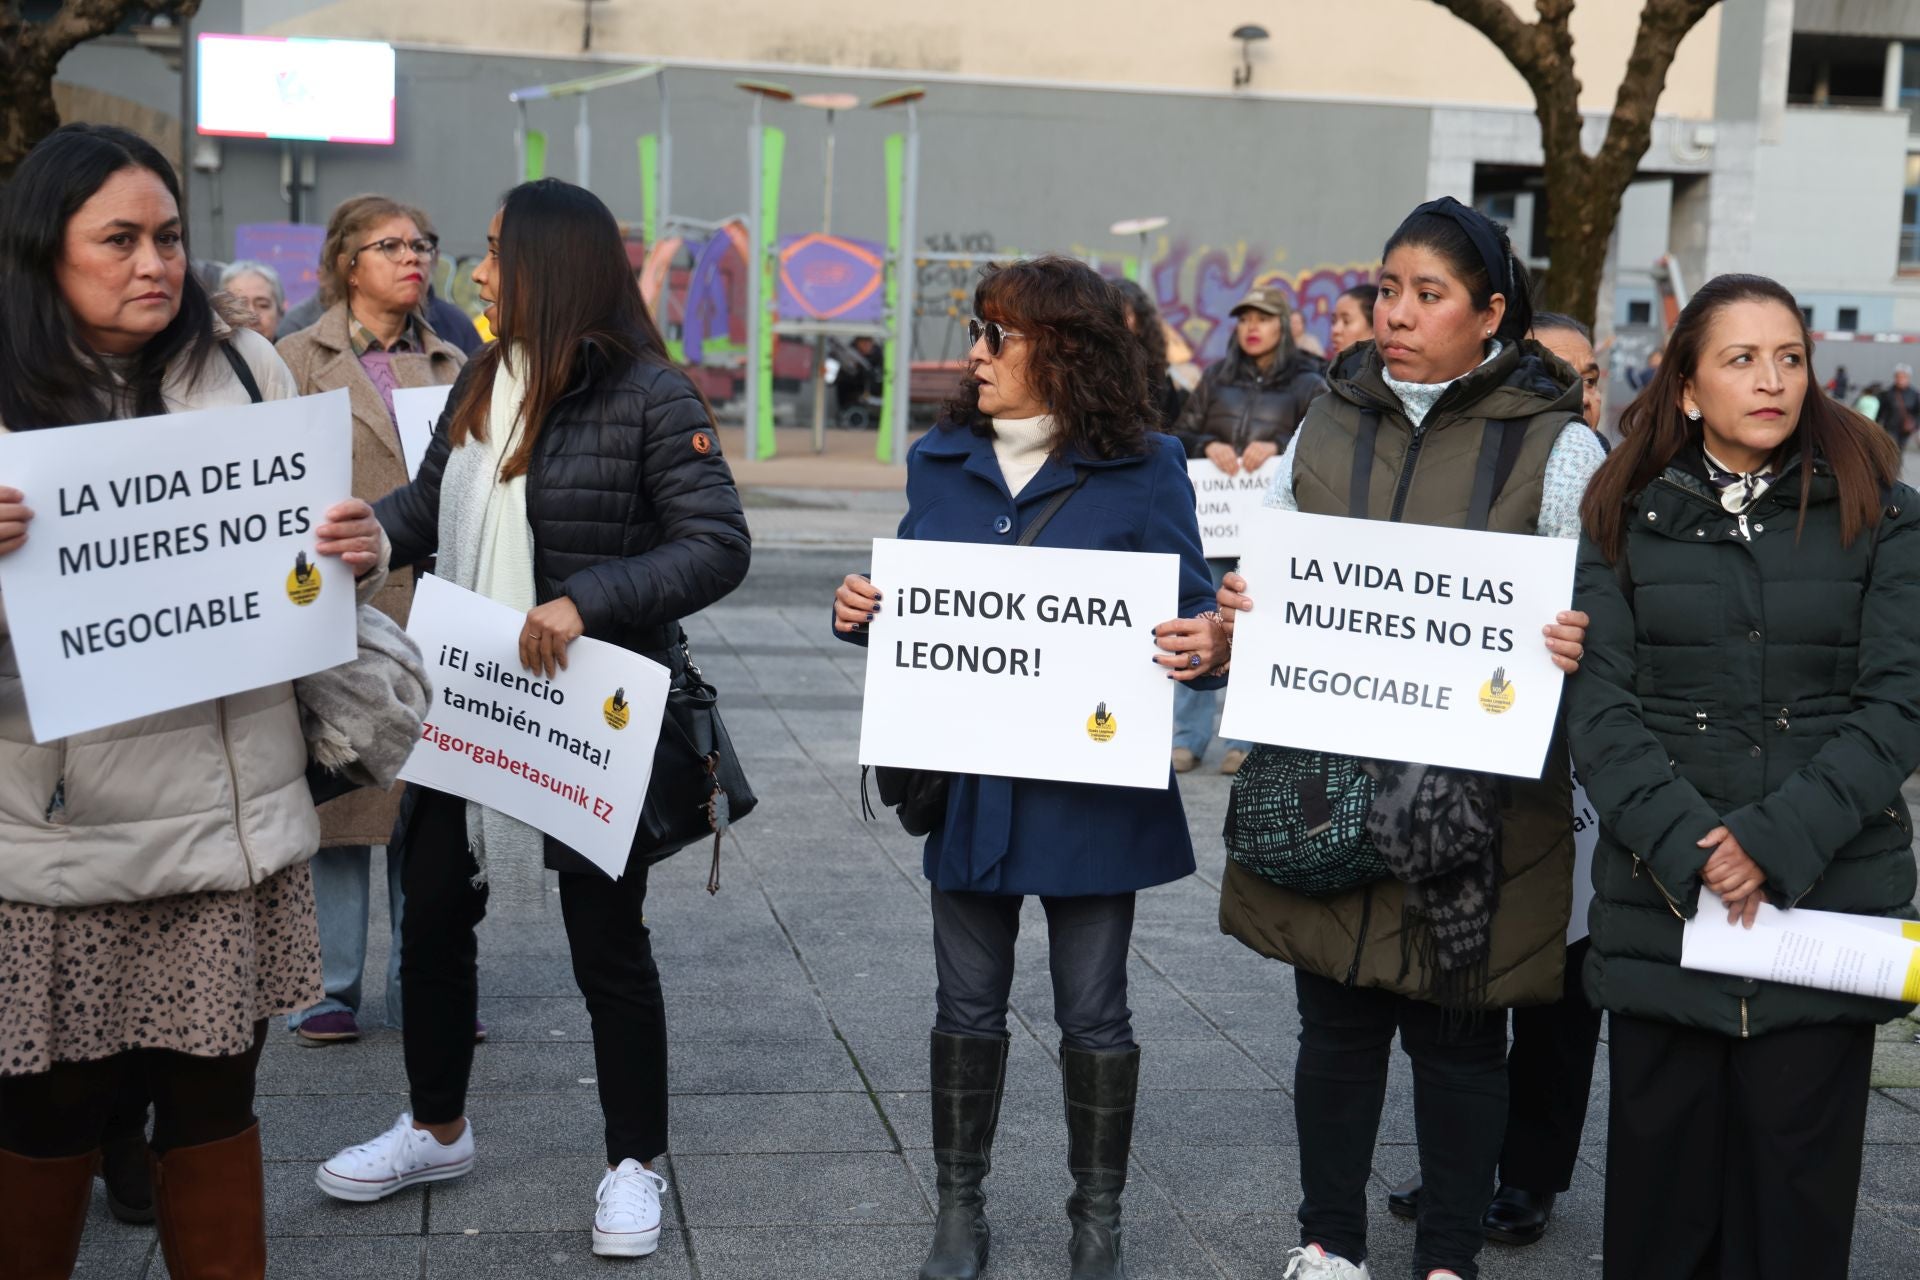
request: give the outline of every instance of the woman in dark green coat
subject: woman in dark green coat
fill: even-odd
[[[1897,482],[1898,460],[1882,431],[1816,390],[1809,337],[1792,294],[1761,276],[1722,276],[1708,283],[1681,313],[1659,373],[1623,416],[1624,439],[1588,489],[1575,606],[1591,615],[1582,670],[1569,684],[1571,751],[1602,822],[1586,979],[1590,998],[1610,1011],[1611,1093],[1604,1270],[1609,1280],[1815,1280],[1846,1275],[1861,1162],[1874,1026],[1903,1010],[1887,1001],[1680,968],[1683,924],[1698,911],[1715,913],[1705,927],[1750,927],[1761,905],[1910,918],[1916,883],[1911,824],[1900,787],[1920,758],[1920,495]]]

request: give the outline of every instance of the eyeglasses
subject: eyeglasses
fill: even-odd
[[[1026,335],[1006,328],[997,321],[983,321],[976,317],[968,321],[967,330],[969,349],[980,342],[984,335],[988,355],[996,358],[1001,354],[1005,340],[1009,338],[1021,338]]]
[[[419,259],[431,259],[437,255],[437,240],[425,237],[409,240],[397,237],[389,237],[360,247],[353,254],[354,259],[366,251],[376,249],[391,262],[402,261],[403,252],[409,250]]]

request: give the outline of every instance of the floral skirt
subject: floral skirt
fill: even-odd
[[[86,907],[47,907],[0,901],[0,1077],[42,1073],[58,1062],[95,1060],[141,1047],[203,1056],[230,1056],[250,1049],[256,1021],[309,1007],[323,997],[314,894],[308,864],[299,863],[248,889],[180,895],[147,901]]]

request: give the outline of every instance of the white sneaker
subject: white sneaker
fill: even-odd
[[[603,1175],[596,1192],[597,1205],[593,1234],[593,1253],[598,1256],[617,1257],[638,1257],[650,1254],[658,1248],[662,1215],[660,1193],[667,1188],[667,1180],[630,1158]]]
[[[461,1177],[473,1168],[475,1152],[471,1121],[452,1144],[443,1145],[428,1132],[414,1127],[411,1115],[403,1112],[395,1126],[370,1142],[345,1149],[321,1165],[315,1177],[319,1188],[334,1198],[356,1202],[377,1201],[410,1185]]]
[[[1282,1280],[1371,1280],[1370,1273],[1364,1263],[1356,1265],[1334,1255],[1328,1254],[1316,1243],[1289,1250],[1287,1267]]]

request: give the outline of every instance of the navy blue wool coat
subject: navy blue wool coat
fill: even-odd
[[[1180,557],[1179,615],[1190,618],[1214,607],[1214,588],[1204,559],[1184,450],[1170,435],[1148,434],[1145,454],[1098,460],[1071,451],[1049,459],[1016,498],[1010,494],[988,436],[944,426],[918,441],[908,455],[908,510],[898,529],[898,538],[1013,545],[1026,525],[1053,495],[1073,484],[1076,467],[1087,469],[1087,479],[1044,528],[1035,545],[1058,548],[1171,553]],[[943,826],[929,835],[924,854],[924,873],[937,889],[1017,895],[1081,896],[1128,892],[1178,879],[1194,871],[1195,860],[1184,812],[1169,764],[1168,785],[1162,790],[956,774]],[[1223,677],[1192,681],[1199,689],[1220,687]],[[839,638],[865,645],[866,635],[852,632]]]

